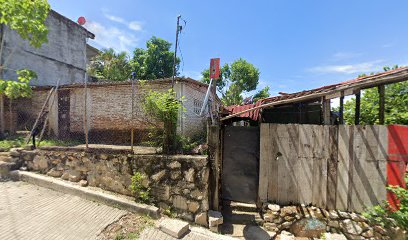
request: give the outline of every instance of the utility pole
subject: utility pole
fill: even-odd
[[[180,21],[181,15],[178,15],[177,20],[176,38],[175,46],[174,57],[173,66],[172,83],[172,89],[174,88],[174,84],[176,72],[176,65],[177,57],[178,41],[178,37],[181,30]]]

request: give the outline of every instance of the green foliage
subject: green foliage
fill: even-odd
[[[172,77],[173,72],[173,68],[174,54],[171,50],[171,43],[163,39],[154,36],[146,42],[146,49],[138,48],[134,49],[134,55],[131,63],[133,67],[133,71],[136,72],[138,79],[150,80],[162,78],[167,78]],[[178,75],[178,71],[180,60],[178,57],[176,60],[176,76]]]
[[[48,15],[50,8],[47,0],[0,0],[0,24],[5,24],[11,29],[16,31],[22,39],[28,40],[31,45],[38,48],[44,43],[47,42],[47,38],[48,30],[44,23]]]
[[[25,136],[12,136],[14,137],[9,137],[3,140],[0,140],[0,148],[4,148],[5,150],[9,150],[9,149],[18,147],[22,147],[26,146],[25,140]],[[40,146],[72,146],[81,144],[80,142],[72,141],[67,141],[52,139],[43,139],[41,142]]]
[[[241,58],[237,59],[231,64],[226,64],[220,69],[221,77],[216,81],[218,91],[222,96],[222,100],[225,105],[232,105],[241,104],[243,100],[242,93],[251,91],[256,89],[258,85],[260,72],[254,65]],[[208,83],[210,82],[209,73],[209,69],[205,69],[202,73],[203,77],[202,82]],[[264,88],[259,92],[255,95],[259,97],[268,95],[269,88]]]
[[[408,81],[391,84],[385,86],[385,124],[401,124],[408,125]],[[371,88],[362,91],[360,107],[360,124],[365,125],[379,124],[379,96],[377,88]],[[344,119],[347,124],[354,124],[355,108],[355,99],[349,99],[344,105]]]
[[[175,153],[176,149],[176,132],[178,115],[180,110],[185,111],[184,107],[182,106],[182,102],[184,99],[184,97],[177,99],[175,92],[170,88],[167,92],[160,92],[151,90],[145,95],[142,107],[146,115],[152,118],[156,122],[161,123],[163,127],[163,140],[162,145],[164,153]],[[156,126],[157,129],[160,126]]]
[[[88,68],[88,73],[92,76],[102,79],[114,81],[123,81],[129,79],[131,75],[132,70],[132,66],[129,62],[129,55],[125,52],[116,53],[114,49],[110,48],[108,49],[102,49],[99,54],[95,56],[92,60],[90,65]]]
[[[206,142],[206,134],[204,133],[202,134],[197,134],[197,135],[192,137],[192,138],[179,135],[177,135],[177,145],[178,143],[177,149],[182,151],[181,152],[181,153],[186,154],[193,154],[193,152],[192,150],[202,144],[205,144]]]
[[[136,195],[136,200],[144,203],[148,203],[151,201],[150,196],[150,188],[148,187],[144,187],[143,185],[143,181],[145,181],[147,177],[145,174],[139,172],[135,172],[131,179],[131,183],[130,188],[132,193]]]
[[[11,99],[15,99],[21,97],[30,97],[32,93],[32,89],[29,85],[30,80],[37,77],[36,73],[30,70],[24,69],[16,71],[18,75],[18,79],[17,81],[9,80],[0,80],[0,93],[5,95],[6,96]]]
[[[400,227],[405,230],[408,230],[408,189],[397,186],[388,186],[386,189],[394,193],[399,200],[400,201],[399,206],[399,210],[395,211],[389,204],[386,200],[382,205],[378,205],[368,209],[362,214],[372,222],[376,224],[380,224],[385,227],[395,226],[395,225]],[[405,177],[405,182],[408,183],[408,173]]]
[[[253,98],[254,102],[258,101],[258,100],[266,98],[270,96],[269,92],[270,88],[271,87],[267,86],[266,87],[262,89],[257,93],[255,94]]]

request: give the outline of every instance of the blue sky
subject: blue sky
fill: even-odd
[[[180,45],[183,58],[181,75],[189,76],[196,79],[200,78],[200,72],[209,65],[210,58],[217,57],[221,58],[221,64],[230,62],[241,57],[258,67],[261,73],[259,87],[270,86],[272,96],[281,91],[291,92],[309,89],[350,79],[364,72],[381,71],[383,65],[408,65],[408,20],[407,15],[408,1],[404,0],[387,1],[373,0],[356,0],[329,1],[325,0],[305,1],[274,0],[252,1],[229,1],[153,0],[85,0],[49,0],[53,9],[74,20],[83,15],[88,20],[86,27],[96,35],[96,39],[89,43],[99,48],[112,47],[119,51],[132,51],[137,47],[145,47],[145,42],[153,35],[174,43],[176,18],[179,13],[188,22],[180,37]]]

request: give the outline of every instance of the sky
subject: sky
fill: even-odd
[[[239,58],[243,58],[260,69],[259,89],[269,85],[271,95],[276,95],[280,92],[295,92],[314,88],[355,78],[358,74],[382,71],[382,66],[408,65],[408,19],[407,15],[408,1],[404,0],[385,1],[377,0],[344,0],[338,1],[316,0],[309,1],[279,0],[246,1],[220,0],[195,1],[187,0],[115,0],[49,0],[52,8],[63,15],[75,21],[82,15],[88,20],[85,27],[97,36],[88,43],[98,48],[111,47],[118,51],[126,51],[131,55],[134,49],[140,47],[145,48],[146,41],[153,35],[175,43],[176,19],[179,14],[187,22],[180,36],[180,49],[177,54],[183,58],[180,67],[181,75],[200,80],[202,70],[209,67],[210,58],[221,58],[221,64],[230,63]]]

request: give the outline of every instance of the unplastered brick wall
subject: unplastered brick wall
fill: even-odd
[[[207,156],[198,156],[178,155],[174,156],[154,155],[131,155],[129,151],[125,150],[103,149],[91,149],[87,151],[77,148],[47,147],[40,150],[30,151],[19,150],[19,158],[23,160],[29,171],[34,171],[54,177],[75,182],[85,180],[91,186],[99,187],[106,190],[126,195],[133,196],[130,188],[132,175],[137,172],[142,173],[147,177],[142,183],[144,187],[150,188],[150,200],[164,211],[172,211],[182,218],[191,222],[206,225],[207,213],[209,206],[208,200],[209,170]]]

